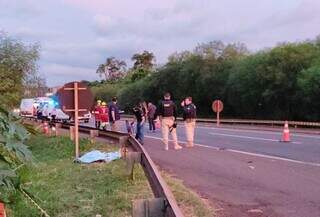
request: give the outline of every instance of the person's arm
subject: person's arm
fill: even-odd
[[[160,120],[162,118],[163,114],[162,102],[161,101],[156,109],[156,113],[155,111],[157,118],[158,119]]]
[[[137,121],[136,114],[135,116],[135,111],[133,111],[134,114],[133,119],[131,123],[133,123]]]
[[[115,122],[115,111],[113,109],[111,112],[112,120],[112,122]]]
[[[175,104],[173,104],[173,113],[175,121],[177,120],[177,108]]]

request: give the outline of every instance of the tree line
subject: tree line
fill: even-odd
[[[234,43],[226,44],[220,41],[199,44],[194,50],[175,53],[169,56],[167,63],[159,67],[155,67],[153,53],[146,51],[140,54],[134,54],[132,58],[134,62],[133,66],[116,79],[90,83],[97,97],[108,100],[114,95],[118,96],[120,105],[126,110],[130,109],[133,105],[142,100],[158,103],[164,92],[168,91],[172,93],[174,100],[178,102],[186,96],[192,96],[198,109],[199,116],[210,117],[214,115],[211,109],[212,100],[219,99],[224,102],[224,109],[222,116],[230,118],[278,119],[320,121],[320,37],[318,39],[292,43],[282,43],[272,48],[261,50],[257,52],[249,52],[245,44],[241,43]]]
[[[45,79],[41,77],[38,73],[37,61],[39,58],[39,52],[40,46],[37,44],[26,44],[16,39],[10,37],[6,34],[0,32],[0,105],[5,108],[9,109],[18,105],[22,97],[35,97],[44,95],[46,91],[46,84]]]

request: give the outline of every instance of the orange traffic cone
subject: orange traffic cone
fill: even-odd
[[[281,142],[290,142],[290,133],[288,123],[288,121],[285,121],[283,133]]]
[[[46,120],[43,124],[43,132],[44,134],[48,134],[49,132],[48,122],[47,124]]]

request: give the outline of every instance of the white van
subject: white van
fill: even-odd
[[[27,117],[32,117],[36,116],[36,114],[35,99],[33,98],[26,98],[28,99],[23,99],[21,100],[20,109],[20,113],[19,111],[20,116]]]

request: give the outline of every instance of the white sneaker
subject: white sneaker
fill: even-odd
[[[182,149],[182,146],[178,145],[177,146],[176,145],[174,149],[176,150],[178,150]]]
[[[170,149],[167,147],[165,147],[164,150],[167,151]]]

